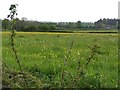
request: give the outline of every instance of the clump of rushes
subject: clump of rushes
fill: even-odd
[[[21,72],[22,72],[21,66],[18,56],[17,51],[15,47],[15,35],[16,35],[14,26],[16,22],[15,17],[16,15],[17,17],[17,12],[16,7],[19,5],[17,4],[12,4],[9,9],[10,11],[10,13],[7,18],[10,18],[11,20],[12,25],[11,26],[11,47],[13,52],[15,56],[16,62],[17,62]]]

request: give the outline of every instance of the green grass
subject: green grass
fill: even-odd
[[[77,87],[87,87],[91,87],[96,88],[94,87],[101,88],[114,88],[118,86],[118,52],[117,35],[115,34],[105,34],[75,33],[74,34],[70,33],[53,33],[55,34],[51,33],[46,32],[46,33],[35,32],[27,33],[20,32],[16,34],[15,43],[19,58],[22,66],[22,70],[31,74],[40,80],[44,88],[45,87],[73,87],[72,84],[72,78],[69,76],[72,75],[72,77],[76,77],[78,65],[78,61],[80,60],[81,64],[81,69],[87,61],[87,57],[88,59],[92,51],[89,49],[89,45],[91,47],[95,45],[99,46],[100,48],[98,49],[100,53],[95,55],[92,59],[91,61],[84,71],[85,71],[85,75],[79,80],[76,86]],[[13,52],[11,51],[10,44],[10,34],[9,32],[5,33],[5,31],[2,35],[2,57],[3,61],[7,64],[9,68],[15,70],[15,71],[19,71],[19,67],[15,61]],[[60,76],[64,67],[64,61],[71,43],[74,39],[74,42],[70,56],[68,59],[67,66],[65,69],[65,71],[70,73],[70,75],[65,75],[64,81],[62,86],[60,85],[61,81],[59,80],[61,80]]]

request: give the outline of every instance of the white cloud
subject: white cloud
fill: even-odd
[[[117,18],[118,16],[118,0],[2,0],[0,3],[0,12],[2,12],[0,18],[5,18],[9,12],[9,8],[10,4],[14,3],[18,3],[19,4],[18,8],[18,12],[19,14],[18,16],[19,18],[24,17],[28,17],[26,18],[35,20],[44,21],[79,21],[77,20],[86,21],[95,21],[101,18]]]

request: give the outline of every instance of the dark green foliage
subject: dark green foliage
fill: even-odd
[[[118,20],[116,19],[107,19],[103,18],[105,19],[101,19],[94,23],[95,26],[93,27],[96,29],[117,29],[118,24]]]
[[[41,30],[49,30],[50,29],[49,26],[44,24],[45,25],[40,25],[39,28]]]
[[[16,11],[16,6],[18,6],[18,4],[12,4],[9,9],[10,11],[10,13],[7,18],[10,18],[11,20],[14,19],[14,16],[17,15],[17,11],[16,13],[17,9]]]
[[[64,30],[74,30],[72,29],[81,30],[90,30],[101,29],[105,29],[103,30],[107,29],[111,29],[109,30],[113,29],[117,29],[118,20],[116,19],[101,19],[93,23],[91,22],[83,22],[79,21],[75,22],[60,22],[56,23],[50,22],[43,22],[33,21],[29,21],[25,18],[22,18],[22,20],[19,20],[17,17],[16,21],[16,25],[15,23],[14,28],[18,31],[34,31],[32,32],[37,31],[49,31]],[[3,22],[3,29],[8,29],[9,31],[11,24],[9,21],[10,20],[4,19]],[[33,27],[34,25],[34,29],[28,30],[29,28]]]
[[[16,22],[13,27],[18,31],[20,31],[24,30],[25,26],[25,21],[19,20],[18,18],[14,19],[16,20]]]
[[[118,30],[120,30],[120,19],[118,19]]]
[[[81,22],[82,21],[78,21],[77,24],[77,28],[81,28],[82,27]]]
[[[24,27],[23,31],[31,31],[36,32],[34,31],[39,31],[39,28],[36,26],[29,26],[25,28]]]
[[[56,30],[56,26],[54,25],[50,25],[49,28],[50,26],[50,30]]]
[[[11,23],[8,19],[4,19],[2,22],[2,28],[5,30],[10,30],[11,28]]]

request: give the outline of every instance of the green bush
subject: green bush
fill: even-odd
[[[36,31],[39,31],[39,28],[36,26],[29,26],[25,28],[24,31],[34,31],[32,32]]]

